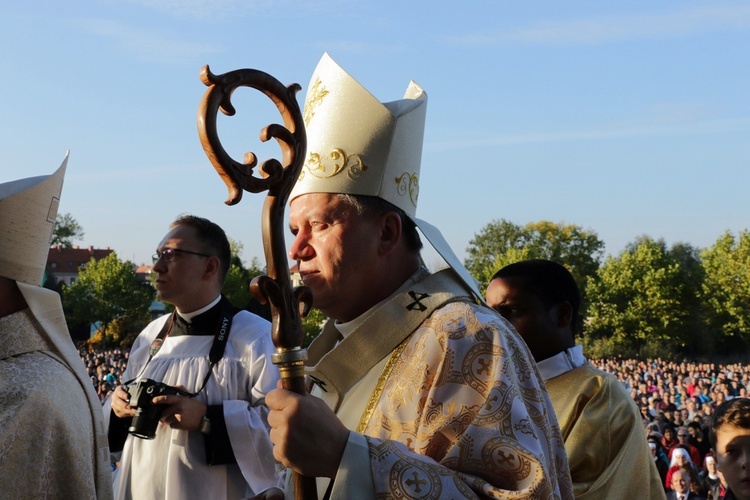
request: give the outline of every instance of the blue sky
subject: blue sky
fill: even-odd
[[[205,63],[216,74],[249,67],[268,72],[285,84],[300,83],[305,91],[318,60],[325,51],[383,102],[400,98],[412,78],[429,93],[418,216],[438,226],[461,259],[472,237],[493,219],[503,218],[518,224],[547,220],[591,228],[606,244],[606,253],[617,254],[640,234],[709,247],[726,229],[736,233],[750,226],[750,3],[743,1],[537,1],[411,2],[342,0],[329,2],[224,0],[31,0],[0,5],[0,181],[52,172],[71,149],[60,212],[73,214],[86,231],[80,245],[111,246],[121,258],[145,264],[176,214],[193,213],[213,219],[244,246],[243,260],[264,256],[260,236],[261,195],[246,194],[239,206],[225,207],[226,189],[201,150],[196,127],[196,111],[205,88],[197,76]],[[280,154],[257,139],[261,126],[280,120],[268,100],[248,89],[236,92],[237,117],[220,119],[220,135],[236,160],[250,149],[263,159]]]

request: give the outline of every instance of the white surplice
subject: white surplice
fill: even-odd
[[[160,424],[152,441],[129,435],[124,447],[120,465],[115,474],[115,498],[156,499],[232,499],[245,498],[279,483],[266,421],[267,408],[263,406],[265,395],[276,386],[280,374],[270,360],[274,349],[270,335],[270,325],[266,320],[242,310],[234,316],[228,341],[223,357],[215,367],[206,387],[196,398],[208,405],[223,405],[224,419],[237,464],[206,465],[204,437],[199,431],[176,430]],[[153,321],[139,336],[133,345],[123,381],[136,377],[152,379],[173,386],[183,385],[190,393],[198,390],[210,366],[208,355],[214,337],[207,335],[186,335],[167,338],[159,351],[141,374],[148,357],[150,344],[169,319],[168,315]],[[109,399],[104,406],[105,416],[110,417]]]

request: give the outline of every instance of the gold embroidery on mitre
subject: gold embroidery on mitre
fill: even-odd
[[[309,98],[305,103],[303,111],[303,119],[306,126],[309,126],[309,123],[315,114],[315,108],[321,105],[323,100],[329,93],[325,88],[319,78],[316,81],[312,87]]]
[[[418,175],[415,173],[404,172],[401,176],[396,178],[395,181],[397,184],[397,191],[400,196],[404,196],[408,193],[411,202],[416,208],[418,199],[419,189]]]
[[[350,179],[355,180],[359,178],[368,168],[362,161],[358,154],[347,155],[343,149],[339,148],[335,148],[329,155],[330,161],[325,161],[319,153],[310,153],[308,159],[304,165],[299,177],[299,181],[303,181],[306,172],[315,177],[322,179],[330,178],[340,173],[345,171]]]

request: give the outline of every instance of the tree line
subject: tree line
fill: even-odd
[[[521,260],[539,258],[554,260],[566,266],[576,278],[582,297],[578,334],[588,356],[594,358],[621,356],[639,358],[672,358],[685,357],[693,359],[746,358],[750,341],[750,231],[744,230],[735,235],[726,230],[709,248],[698,248],[687,243],[666,244],[664,240],[643,236],[637,238],[618,254],[604,256],[604,243],[595,232],[578,226],[543,221],[520,225],[502,219],[489,222],[470,240],[464,264],[485,290],[494,273],[505,265]],[[71,332],[97,324],[97,331],[91,342],[113,345],[128,345],[149,320],[149,307],[156,298],[153,285],[138,281],[133,262],[121,261],[114,252],[100,261],[92,260],[81,270],[77,281],[68,287],[47,283],[50,288],[61,288],[63,303]],[[236,305],[269,318],[270,311],[251,296],[248,286],[253,277],[266,274],[257,257],[246,267],[241,260],[242,244],[230,239],[233,260],[222,292]],[[69,245],[72,237],[83,235],[83,231],[69,214],[58,216],[58,226],[62,229],[56,241]],[[314,309],[303,322],[308,343],[315,336],[324,318],[320,311]]]
[[[643,236],[637,238],[617,255],[603,256],[604,244],[595,232],[573,225],[566,225],[543,221],[522,226],[502,219],[490,222],[470,241],[465,265],[485,289],[495,272],[505,265],[521,260],[539,258],[554,260],[566,266],[574,276],[582,295],[581,318],[578,331],[586,353],[593,358],[620,356],[642,358],[686,357],[694,359],[747,358],[750,333],[750,231],[744,230],[735,235],[726,230],[709,248],[698,248],[687,243],[666,244],[664,240]]]

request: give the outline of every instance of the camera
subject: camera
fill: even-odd
[[[141,379],[134,383],[124,386],[130,397],[129,404],[136,409],[136,413],[128,430],[129,433],[137,437],[145,439],[154,439],[159,420],[165,405],[152,404],[152,398],[162,395],[190,395],[190,394],[169,385],[149,379]]]

